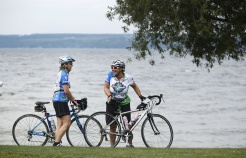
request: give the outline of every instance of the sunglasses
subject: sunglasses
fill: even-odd
[[[111,69],[115,69],[113,70],[118,69],[119,69],[119,67],[113,66],[111,66]]]
[[[73,65],[73,63],[72,62],[68,62],[69,65]]]

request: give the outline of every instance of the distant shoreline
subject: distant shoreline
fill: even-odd
[[[0,35],[0,48],[126,48],[130,46],[133,39],[133,35],[131,34],[33,34],[29,35]]]

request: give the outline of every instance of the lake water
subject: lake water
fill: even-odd
[[[58,57],[65,55],[71,55],[76,61],[70,74],[71,88],[73,95],[77,98],[88,97],[88,109],[80,114],[89,115],[97,111],[105,110],[105,105],[106,97],[103,91],[103,86],[106,75],[110,69],[110,65],[113,60],[118,59],[125,61],[130,57],[134,58],[131,63],[126,63],[126,73],[131,74],[140,88],[144,96],[160,94],[164,95],[165,103],[160,104],[154,111],[165,116],[171,122],[174,132],[174,138],[172,147],[182,148],[193,147],[207,147],[211,148],[218,147],[246,147],[246,62],[226,61],[220,66],[216,64],[214,68],[209,72],[203,67],[197,67],[191,62],[192,58],[189,57],[182,59],[167,55],[165,59],[160,59],[156,52],[155,57],[156,65],[152,66],[148,64],[148,60],[140,61],[135,60],[132,52],[122,49],[36,49],[0,49],[0,81],[4,82],[0,90],[3,94],[0,97],[0,145],[15,145],[11,132],[14,121],[20,116],[27,113],[34,113],[35,101],[50,101],[53,93],[53,85],[59,68]],[[139,147],[145,146],[141,139],[140,127],[134,133],[134,146]],[[129,94],[132,100],[131,104],[132,108],[136,107],[140,102],[133,89],[129,89]],[[49,112],[54,112],[52,104],[47,106]],[[66,139],[64,135],[63,141],[66,146]],[[42,116],[41,112],[35,114]]]

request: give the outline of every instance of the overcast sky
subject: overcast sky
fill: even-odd
[[[0,0],[0,34],[3,35],[17,34],[24,35],[39,33],[124,33],[121,27],[125,25],[117,20],[111,21],[106,18],[107,6],[114,6],[116,0]]]

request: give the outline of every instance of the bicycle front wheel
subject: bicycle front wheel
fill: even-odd
[[[121,137],[121,128],[120,124],[117,119],[113,119],[115,118],[111,115],[105,112],[96,112],[89,117],[85,123],[85,138],[89,145],[89,146],[93,147],[97,147],[101,146],[102,147],[113,147],[117,146],[120,141]]]
[[[12,133],[14,140],[15,141],[17,145],[36,146],[42,146],[46,144],[48,140],[48,137],[44,132],[48,133],[48,129],[47,125],[45,121],[42,121],[42,118],[36,115],[31,114],[27,114],[18,118],[15,122],[12,129]]]
[[[88,145],[86,141],[85,142],[84,133],[84,127],[83,127],[85,122],[89,116],[85,115],[81,115],[79,116],[78,117],[78,121],[77,123],[76,118],[73,118],[71,122],[71,124],[66,133],[66,136],[68,141],[71,146],[84,147],[88,147]]]
[[[153,116],[147,116],[142,125],[141,132],[142,137],[143,141],[147,147],[162,148],[168,148],[171,146],[173,139],[173,132],[172,127],[168,120],[163,116],[158,114],[150,114]]]

